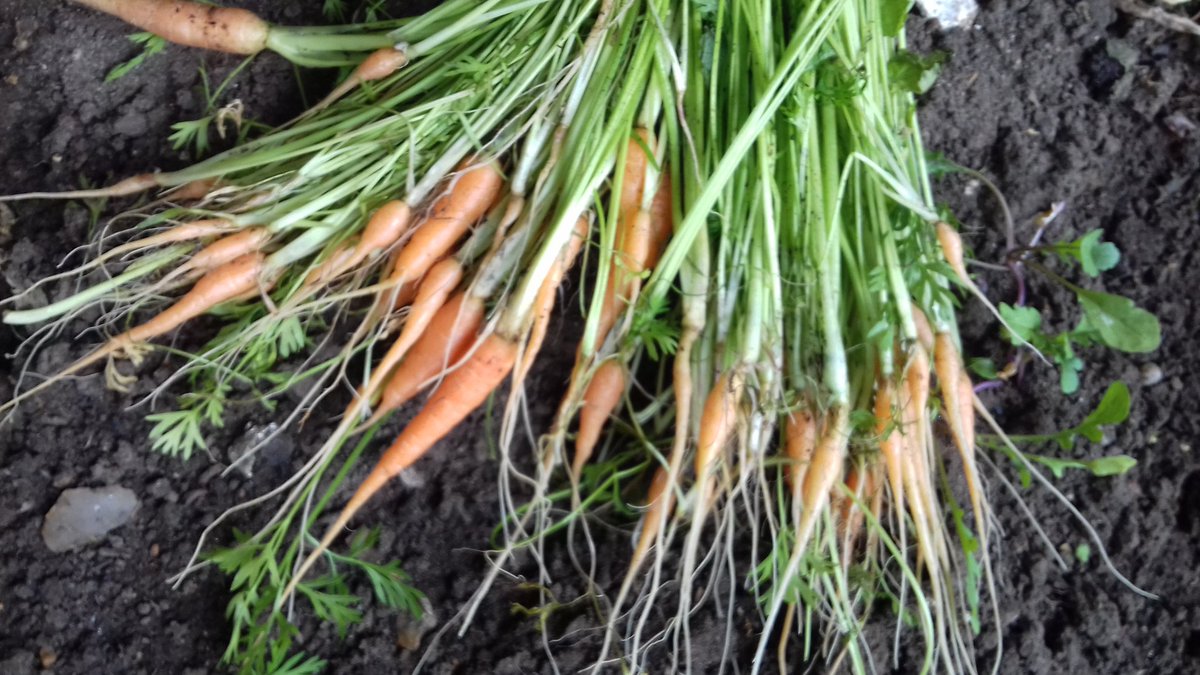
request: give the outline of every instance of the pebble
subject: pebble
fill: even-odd
[[[58,656],[55,651],[47,647],[42,647],[39,649],[38,656],[39,662],[43,670],[51,669],[57,662]]]
[[[1147,363],[1140,368],[1140,382],[1143,387],[1151,387],[1162,382],[1164,378],[1164,374],[1160,366],[1155,363]]]
[[[76,488],[63,491],[45,517],[41,532],[44,543],[52,552],[65,552],[103,539],[108,532],[128,522],[140,504],[135,494],[127,488],[115,485],[99,488]]]
[[[438,620],[429,600],[422,597],[422,615],[419,620],[405,613],[399,618],[396,645],[401,649],[407,651],[415,651],[420,648],[421,641],[425,634],[438,625]]]

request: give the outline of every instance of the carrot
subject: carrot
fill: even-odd
[[[450,372],[423,408],[405,428],[357,489],[315,549],[309,554],[277,601],[277,606],[286,600],[306,573],[353,517],[384,485],[427,453],[432,447],[486,400],[512,370],[518,350],[514,341],[497,333],[487,337],[462,366]]]
[[[476,336],[483,319],[484,309],[483,300],[466,292],[461,292],[439,309],[422,335],[413,345],[404,359],[390,376],[382,394],[381,400],[374,413],[364,426],[369,426],[412,399],[426,384],[449,366],[460,360]]]
[[[207,196],[210,192],[220,184],[219,178],[209,178],[207,179],[199,179],[183,184],[167,193],[164,198],[173,202],[179,202],[194,201],[202,199]]]
[[[967,285],[973,285],[965,266],[963,244],[960,234],[946,222],[938,221],[935,225],[937,237],[945,259],[960,280]]]
[[[428,215],[413,233],[411,239],[394,256],[388,283],[403,292],[405,286],[417,280],[459,240],[475,222],[484,216],[497,200],[503,183],[502,177],[496,165],[488,163],[471,168],[460,175],[447,192],[435,201]],[[472,164],[476,160],[469,160],[466,165]]]
[[[247,254],[258,251],[271,239],[271,232],[265,227],[254,227],[245,229],[217,240],[202,249],[190,258],[182,267],[189,271],[208,271],[226,264]]]
[[[721,454],[735,431],[739,390],[728,371],[719,376],[705,401],[699,426],[697,447],[695,457],[695,474],[701,490],[701,495],[696,506],[696,518],[702,520],[711,502],[715,486],[715,478],[713,474],[720,462]]]
[[[830,412],[805,473],[801,498],[801,516],[796,528],[796,551],[803,551],[806,547],[821,513],[827,505],[830,490],[842,474],[847,446],[848,436],[849,413],[846,407],[840,406]]]
[[[982,540],[985,536],[984,527],[986,520],[984,516],[982,491],[975,459],[974,394],[952,336],[946,331],[936,333],[935,342],[934,361],[947,423],[950,428],[952,437],[961,457],[970,499]]]
[[[927,353],[932,351],[934,347],[934,335],[926,314],[919,308],[913,305],[911,309],[914,322],[917,332],[917,338],[918,342]]]
[[[591,222],[585,214],[577,221],[573,234],[562,256],[555,263],[540,287],[534,301],[533,322],[520,360],[514,371],[514,382],[523,382],[544,341],[559,288],[565,275],[572,267],[588,237]]]
[[[171,42],[187,46],[243,55],[251,55],[265,49],[270,28],[266,22],[247,10],[218,7],[185,0],[75,0],[81,4],[111,15]]]
[[[640,126],[635,132],[637,138],[632,138],[627,142],[626,159],[623,174],[621,178],[621,189],[619,201],[619,215],[641,209],[648,157],[646,153],[651,137],[649,130]]]
[[[371,216],[357,242],[353,244],[345,244],[331,254],[325,261],[310,272],[304,284],[309,287],[327,282],[355,267],[371,256],[376,255],[390,247],[405,234],[411,221],[411,209],[405,201],[393,200],[384,204]]]
[[[369,400],[385,378],[405,356],[415,343],[425,335],[426,331],[453,291],[462,279],[464,270],[460,262],[454,258],[445,258],[432,268],[423,280],[414,302],[401,332],[374,370],[364,390],[362,398]]]
[[[664,171],[661,178],[660,183],[649,209],[650,223],[650,237],[649,254],[645,263],[645,269],[654,269],[658,262],[674,230],[674,219],[670,175]]]
[[[889,378],[881,377],[877,385],[874,404],[875,432],[879,438],[879,450],[884,462],[884,466],[895,504],[900,505],[904,502],[901,435],[897,433],[896,427],[893,421],[896,417],[894,409],[894,386]]]
[[[317,104],[301,115],[301,119],[306,118],[325,108],[365,82],[377,81],[386,77],[408,64],[409,59],[406,51],[393,46],[389,46],[374,51],[356,67],[349,76]]]
[[[112,338],[102,345],[44,382],[0,405],[0,410],[4,410],[48,387],[59,380],[124,350],[132,354],[136,345],[167,333],[218,305],[240,297],[258,288],[264,268],[264,256],[260,253],[250,253],[205,274],[190,291],[169,307],[142,324]]]
[[[637,572],[644,560],[674,504],[674,492],[670,489],[669,471],[660,465],[656,471],[647,494],[645,514],[642,519],[641,530],[629,566],[630,575]]]
[[[605,360],[595,371],[585,391],[579,415],[579,425],[571,471],[572,480],[578,481],[581,472],[593,453],[605,424],[610,416],[619,404],[624,394],[627,382],[627,373],[624,365],[618,358]]]
[[[218,218],[216,219],[206,219],[182,223],[156,234],[131,241],[108,250],[100,255],[99,259],[104,260],[131,252],[162,245],[207,238],[225,233],[237,228],[232,221]]]
[[[789,462],[787,477],[792,490],[793,502],[798,509],[802,492],[804,477],[816,446],[818,431],[818,423],[807,410],[802,409],[789,413],[786,425],[784,450]]]
[[[57,192],[38,192],[0,196],[0,202],[30,199],[97,199],[129,196],[160,187],[160,174],[152,173],[143,173],[122,180],[110,186],[104,188],[80,190]]]

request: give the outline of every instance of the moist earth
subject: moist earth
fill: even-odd
[[[1200,235],[1200,40],[1120,15],[1108,1],[1050,2],[985,1],[973,26],[945,34],[915,17],[909,22],[914,51],[948,53],[940,79],[920,103],[921,124],[929,149],[991,178],[1009,200],[1019,241],[1032,236],[1035,216],[1060,201],[1067,207],[1048,235],[1064,242],[1097,227],[1122,249],[1122,261],[1095,286],[1128,295],[1162,320],[1164,339],[1158,352],[1134,357],[1087,349],[1083,387],[1073,396],[1059,394],[1056,374],[1036,363],[986,401],[1013,433],[1051,432],[1083,418],[1114,379],[1127,382],[1133,394],[1132,418],[1096,444],[1081,444],[1071,456],[1127,453],[1140,461],[1127,475],[1100,479],[1074,471],[1054,483],[1092,523],[1117,570],[1159,599],[1137,596],[1106,570],[1095,543],[1089,560],[1074,554],[1088,534],[1045,489],[1016,489],[1068,566],[1061,570],[1000,476],[1014,477],[1006,459],[995,455],[987,486],[1001,529],[994,553],[1005,673],[1184,673],[1200,671],[1200,467],[1194,445],[1200,414],[1190,373],[1200,371],[1195,338],[1200,280],[1194,243]],[[131,394],[108,392],[97,375],[75,378],[24,404],[0,435],[0,673],[216,673],[227,636],[228,581],[213,570],[194,575],[174,589],[166,580],[186,564],[200,531],[225,509],[276,485],[321,442],[342,404],[332,396],[258,459],[251,474],[221,475],[229,449],[260,431],[271,418],[251,404],[235,407],[205,453],[184,461],[148,450],[145,396],[173,370],[170,358],[159,355],[142,366]],[[169,144],[170,124],[204,114],[201,64],[215,84],[236,68],[240,60],[172,46],[123,78],[105,84],[105,73],[138,52],[120,23],[69,3],[0,0],[0,193],[72,189],[154,169],[180,168],[192,159]],[[482,554],[497,518],[497,465],[483,414],[476,414],[403,482],[391,485],[358,520],[382,526],[381,558],[401,560],[442,624],[459,610],[487,571]],[[579,588],[568,583],[549,588],[561,605],[543,624],[516,608],[540,603],[536,580],[501,578],[463,639],[449,631],[429,654],[429,673],[550,673],[549,647],[561,672],[575,672],[592,657],[599,635]],[[89,237],[92,219],[82,204],[41,201],[0,206],[0,297],[54,272],[58,262]],[[413,631],[397,613],[367,603],[363,620],[341,640],[330,627],[304,624],[304,649],[330,660],[328,672],[411,671],[433,641],[429,632],[416,651],[400,645]],[[64,553],[49,552],[38,533],[44,516],[63,489],[117,484],[133,489],[142,502],[135,518],[95,545]],[[330,85],[330,74],[299,72],[273,54],[254,59],[221,95],[220,106],[240,98],[249,117],[268,124],[284,122]],[[1003,224],[997,202],[977,180],[959,176],[938,181],[937,198],[953,208],[980,260],[1003,258]],[[561,389],[578,327],[573,312],[563,312],[531,384],[531,418],[545,422]],[[30,371],[50,373],[98,341],[82,321],[46,340]],[[618,578],[629,555],[628,535],[596,524],[597,578],[604,585]],[[715,672],[724,618],[708,607],[697,620],[697,672]],[[962,327],[972,354],[1002,358],[1007,353],[987,315],[972,307]],[[321,22],[320,3],[238,2],[281,24]],[[1030,300],[1064,327],[1077,318],[1053,289],[1034,284]],[[26,364],[23,356],[0,359],[0,399],[8,399]],[[735,650],[753,648],[753,617],[742,607],[733,618]],[[557,580],[576,576],[560,541],[546,548]],[[981,668],[990,667],[997,639],[992,621],[977,643]],[[981,278],[996,298],[1011,298],[1010,279],[984,271]],[[30,332],[0,327],[0,350],[11,355]],[[176,339],[182,347],[201,343],[207,327],[202,322]],[[876,653],[878,671],[906,672],[911,666]],[[891,619],[880,619],[871,634],[890,640]]]

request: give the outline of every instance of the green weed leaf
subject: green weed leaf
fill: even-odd
[[[1112,348],[1129,353],[1145,353],[1157,349],[1161,341],[1161,328],[1155,316],[1137,306],[1129,299],[1122,296],[1076,288],[1075,291],[1089,327],[1097,333],[1100,342]]]
[[[142,46],[142,51],[128,61],[118,65],[108,72],[104,80],[105,84],[121,78],[140,66],[149,58],[163,51],[167,44],[166,40],[149,32],[139,32],[128,36],[129,40]]]
[[[1120,251],[1114,244],[1102,241],[1103,231],[1095,228],[1079,240],[1079,258],[1083,271],[1091,277],[1097,277],[1100,273],[1112,269],[1120,262]]]
[[[891,59],[888,64],[888,75],[892,86],[900,90],[919,95],[925,93],[932,88],[938,77],[942,64],[946,62],[948,58],[946,52],[935,52],[927,56],[920,56],[907,51],[899,51]]]
[[[894,37],[898,36],[904,25],[912,5],[912,0],[882,0],[880,7],[880,11],[882,19],[882,28],[885,35],[889,37]]]

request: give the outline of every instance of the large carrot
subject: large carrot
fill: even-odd
[[[169,332],[218,305],[244,296],[260,287],[264,270],[264,256],[260,253],[251,253],[210,271],[199,280],[190,291],[172,305],[142,324],[112,338],[103,345],[37,386],[0,405],[0,410],[5,410],[63,378],[124,350],[131,351],[139,344]]]
[[[236,54],[249,55],[257,53],[266,47],[270,26],[250,11],[240,9],[219,7],[186,0],[74,0],[78,3],[109,14],[176,44]]]
[[[484,402],[511,371],[518,351],[517,344],[509,337],[493,334],[484,340],[466,362],[448,374],[421,411],[405,428],[364,480],[330,527],[321,541],[300,566],[277,602],[282,605],[318,558],[324,553],[353,517],[384,485],[423,456],[441,439]]]
[[[625,392],[627,380],[627,373],[624,363],[618,358],[606,360],[597,367],[585,391],[579,415],[579,426],[576,436],[575,452],[571,468],[571,478],[577,482],[581,472],[593,453],[605,424],[610,416],[619,404]]]

